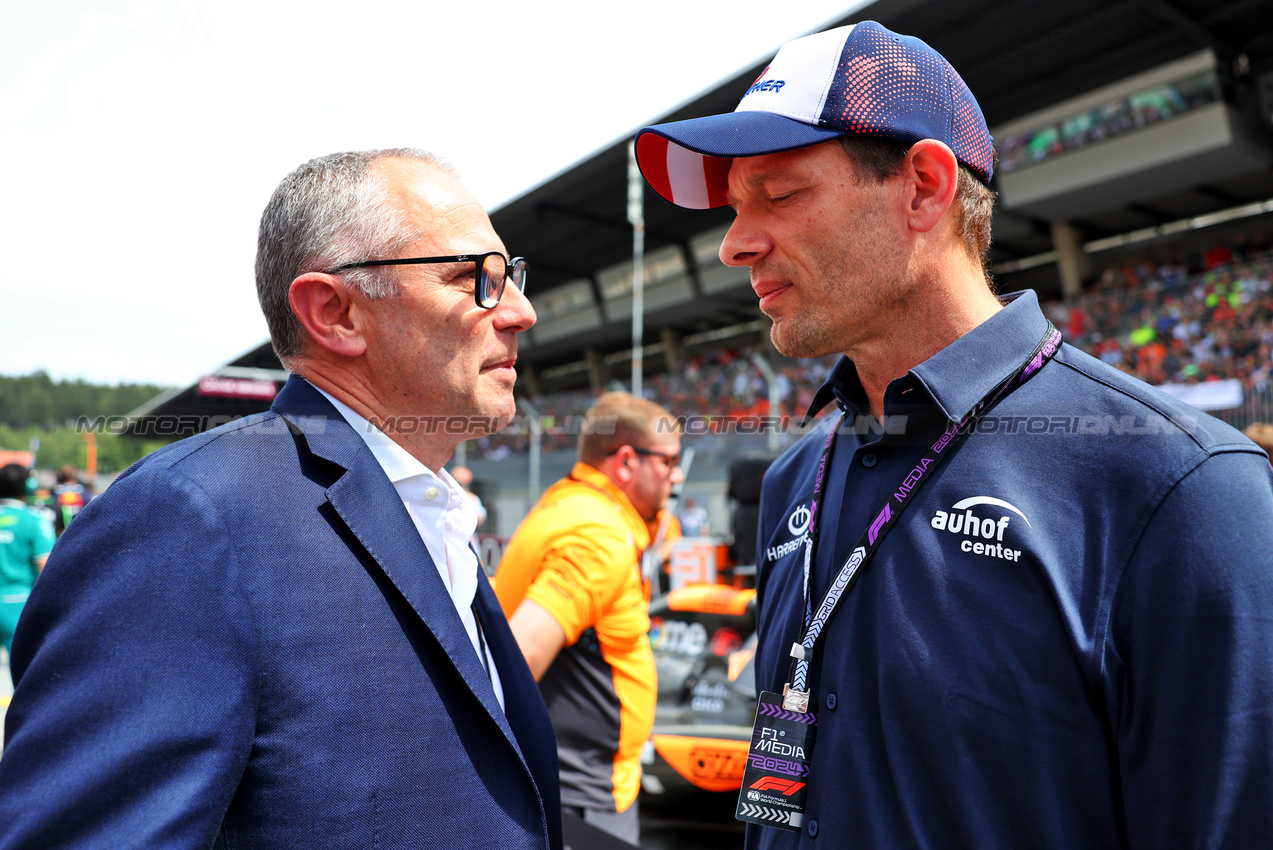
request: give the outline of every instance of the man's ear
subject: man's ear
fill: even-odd
[[[631,446],[623,446],[607,458],[608,462],[607,474],[621,489],[634,479],[636,472],[635,463],[638,459]]]
[[[952,204],[958,187],[958,161],[950,148],[940,141],[926,139],[915,143],[908,152],[906,159],[906,170],[908,197],[907,219],[911,229],[917,232],[928,232],[934,228]]]
[[[313,341],[324,348],[344,357],[357,357],[365,352],[367,344],[353,316],[356,306],[348,291],[334,276],[311,271],[298,277],[289,286],[289,300],[292,310]]]

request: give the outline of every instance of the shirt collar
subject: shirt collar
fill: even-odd
[[[854,405],[851,399],[853,391],[863,393],[856,371],[856,367],[848,357],[842,355],[834,366],[826,381],[816,392],[805,415],[805,424],[822,410],[831,400],[836,400],[841,410]]]
[[[628,525],[632,529],[637,547],[643,549],[650,544],[649,527],[632,505],[626,494],[604,473],[588,464],[581,461],[575,463],[570,473],[570,478],[587,484],[601,491],[617,504]]]
[[[984,397],[1018,368],[1039,342],[1047,327],[1047,320],[1039,306],[1037,296],[1032,290],[1000,296],[1005,307],[984,322],[911,370],[909,374],[922,386],[949,421],[958,423]],[[842,409],[857,412],[865,408],[866,398],[854,365],[848,357],[842,357],[816,394],[806,414],[806,420],[815,416],[834,398]]]
[[[369,421],[340,400],[318,387],[313,387],[330,402],[367,445],[373,455],[392,483],[397,484],[407,479],[422,475],[441,480],[450,488],[452,480],[445,470],[435,473]]]

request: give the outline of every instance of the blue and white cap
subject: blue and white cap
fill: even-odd
[[[975,98],[949,62],[920,39],[894,33],[872,20],[792,40],[784,44],[770,64],[747,90],[734,112],[646,127],[636,135],[636,157],[645,180],[665,199],[684,208],[707,209],[726,205],[728,171],[733,157],[755,156],[808,146],[852,133],[891,139],[910,145],[922,139],[937,139],[950,147],[958,159],[986,183],[994,176],[992,139]]]

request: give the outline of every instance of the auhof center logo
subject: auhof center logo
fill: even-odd
[[[1017,516],[1028,528],[1032,526],[1022,511],[1006,501],[988,496],[974,496],[955,503],[949,512],[937,509],[929,524],[935,529],[948,532],[960,538],[958,546],[963,552],[1017,562],[1022,552],[1004,544],[1005,534]],[[999,508],[1003,511],[973,511],[977,507]]]

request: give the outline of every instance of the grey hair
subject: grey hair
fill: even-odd
[[[992,293],[997,293],[997,287],[989,269],[993,213],[997,194],[989,188],[966,166],[960,164],[957,191],[953,206],[957,209],[955,221],[958,228],[961,240],[967,252],[979,265]]]
[[[371,167],[380,159],[410,159],[424,162],[454,174],[454,168],[435,155],[423,150],[403,148],[337,153],[313,159],[297,168],[280,183],[263,212],[259,229],[255,273],[258,298],[268,326],[274,351],[285,366],[302,352],[306,333],[289,305],[290,284],[303,273],[329,270],[345,263],[390,256],[422,235],[411,225],[403,211],[392,204],[385,185]],[[398,293],[397,277],[391,269],[376,267],[346,271],[342,277],[371,299],[392,296]]]

